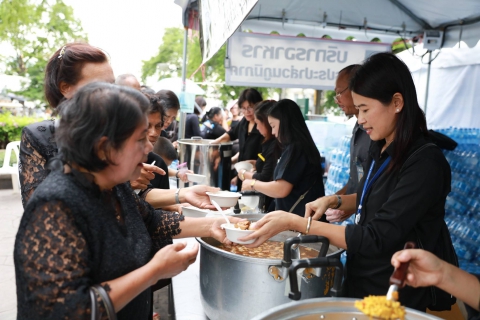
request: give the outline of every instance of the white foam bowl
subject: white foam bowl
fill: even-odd
[[[188,207],[182,207],[182,214],[186,217],[194,217],[196,218],[201,217],[205,217],[208,213],[210,211],[190,206]]]
[[[225,208],[229,208],[235,206],[241,196],[241,194],[240,193],[225,191],[220,191],[216,192],[206,192],[212,202],[213,199],[220,207]]]
[[[247,171],[250,171],[253,167],[253,166],[250,162],[246,161],[242,161],[235,164],[234,167],[235,168],[237,172],[239,172],[244,169]]]
[[[257,239],[253,239],[248,241],[239,241],[238,238],[242,238],[254,232],[256,230],[244,230],[238,229],[234,227],[234,224],[226,224],[226,223],[221,225],[221,228],[225,230],[227,238],[232,242],[240,244],[249,244],[253,243]]]
[[[204,175],[200,175],[198,174],[186,173],[188,181],[196,183],[204,183],[206,176]]]
[[[186,207],[182,207],[182,214],[186,217],[192,217],[199,218],[197,217],[216,216],[221,216],[221,212],[217,211],[205,209],[201,209],[193,206],[188,206]],[[224,214],[228,215],[232,214],[232,210],[228,209],[223,211]]]

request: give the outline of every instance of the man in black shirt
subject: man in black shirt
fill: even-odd
[[[365,170],[365,162],[368,156],[368,151],[371,140],[362,127],[356,122],[352,132],[350,144],[350,174],[348,182],[342,189],[338,190],[335,194],[340,195],[345,195],[352,194],[357,192],[358,183],[362,177]],[[336,94],[334,99],[337,104],[344,112],[347,117],[353,116],[357,118],[359,112],[354,106],[351,92],[348,87],[349,81],[358,65],[350,65],[341,70],[337,77],[335,89]],[[327,220],[331,222],[341,222],[348,218],[354,212],[347,212],[340,210],[328,209],[325,213]]]

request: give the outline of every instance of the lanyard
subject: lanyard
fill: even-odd
[[[358,224],[360,220],[362,207],[363,205],[365,195],[371,187],[373,184],[379,177],[383,172],[390,162],[391,158],[390,155],[380,167],[373,177],[371,181],[370,182],[370,177],[373,170],[375,164],[375,160],[372,160],[372,162],[366,179],[363,187],[363,191],[361,196],[359,205],[357,211],[356,217],[355,219],[355,223]]]

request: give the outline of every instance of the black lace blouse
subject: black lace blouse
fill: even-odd
[[[24,208],[33,193],[40,183],[46,178],[50,171],[47,168],[48,161],[54,157],[58,152],[57,146],[54,138],[55,126],[55,120],[51,119],[29,125],[23,129],[21,139],[20,150],[19,175],[21,187],[21,193],[22,203]]]
[[[89,293],[90,286],[118,278],[146,264],[157,251],[164,246],[171,243],[171,237],[180,233],[179,224],[184,218],[177,214],[154,209],[135,194],[128,183],[118,185],[109,191],[102,191],[91,181],[91,177],[73,170],[69,173],[56,170],[51,172],[35,192],[26,206],[16,238],[14,252],[17,292],[17,319],[90,319],[91,304]],[[118,319],[151,319],[149,308],[151,296],[149,288],[135,298],[118,313]],[[103,312],[103,304],[97,299],[98,308]]]

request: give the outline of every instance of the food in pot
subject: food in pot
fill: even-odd
[[[248,248],[242,245],[239,245],[228,247],[222,244],[219,245],[218,248],[233,253],[249,257],[267,259],[276,259],[280,260],[283,259],[283,251],[284,243],[277,241],[271,241],[269,240],[264,243],[258,247],[254,248]],[[309,259],[318,257],[319,251],[311,248],[299,245],[300,259]]]
[[[387,300],[386,296],[369,296],[361,300],[355,302],[355,307],[362,311],[366,315],[379,319],[390,320],[403,320],[405,315],[405,310],[398,301]]]
[[[251,222],[247,220],[248,221],[243,221],[239,222],[234,225],[235,227],[235,228],[243,230],[250,230]]]

